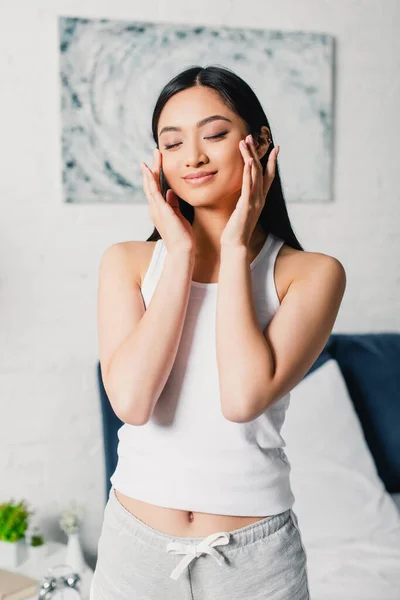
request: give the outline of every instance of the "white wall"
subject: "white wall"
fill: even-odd
[[[101,254],[108,245],[121,240],[146,239],[153,230],[146,205],[66,205],[61,200],[60,114],[57,39],[58,15],[148,20],[316,31],[336,35],[337,61],[334,172],[334,202],[328,205],[288,205],[290,217],[301,242],[308,249],[336,256],[345,266],[348,278],[347,291],[333,332],[399,331],[400,327],[400,244],[399,139],[400,40],[398,34],[400,4],[395,0],[382,2],[349,0],[255,1],[222,0],[215,2],[147,1],[140,10],[138,1],[116,0],[2,0],[0,11],[1,138],[0,309],[0,501],[23,496],[35,508],[48,538],[66,541],[57,523],[58,512],[72,497],[88,505],[81,538],[87,556],[93,565],[105,502],[103,454],[100,413],[96,379],[97,345],[96,316],[98,266]],[[292,140],[301,147],[302,140]]]

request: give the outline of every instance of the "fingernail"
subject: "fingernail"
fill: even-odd
[[[248,137],[250,143],[254,143],[252,142],[254,141],[252,136],[250,133]]]

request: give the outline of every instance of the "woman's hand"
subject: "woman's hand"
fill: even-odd
[[[178,198],[172,189],[167,189],[166,201],[161,193],[160,172],[162,160],[162,156],[159,150],[155,148],[153,155],[152,171],[144,162],[139,163],[143,177],[143,188],[149,203],[149,215],[157,230],[160,234],[164,242],[168,252],[179,250],[184,250],[193,251],[195,243],[192,228],[189,222],[182,214],[180,210]]]
[[[276,162],[280,147],[274,148],[271,152],[263,176],[261,163],[258,156],[251,136],[249,135],[239,143],[239,147],[245,162],[243,173],[243,178],[241,194],[236,206],[227,223],[220,238],[221,245],[249,246],[252,235],[255,228],[261,212],[264,206],[266,197],[275,176]]]

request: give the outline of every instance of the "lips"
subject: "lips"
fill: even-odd
[[[216,173],[211,173],[211,174],[203,176],[188,178],[184,179],[187,185],[192,186],[200,186],[205,185],[209,182],[212,181],[215,176]]]
[[[200,171],[202,172],[198,172],[190,174],[184,177],[184,179],[192,179],[204,177],[210,175],[214,174],[217,172],[205,171]]]

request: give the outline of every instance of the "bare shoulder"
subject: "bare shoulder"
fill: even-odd
[[[141,288],[143,277],[150,263],[156,242],[151,241],[133,240],[128,241],[118,242],[107,248],[103,256],[108,255],[114,260],[124,264],[124,266],[128,269],[133,281]]]
[[[279,298],[281,303],[292,282],[298,280],[308,278],[312,276],[332,278],[345,285],[346,281],[346,272],[341,262],[333,256],[318,252],[312,252],[301,250],[297,250],[286,244],[283,244],[279,252],[276,263],[275,274],[276,285]]]

